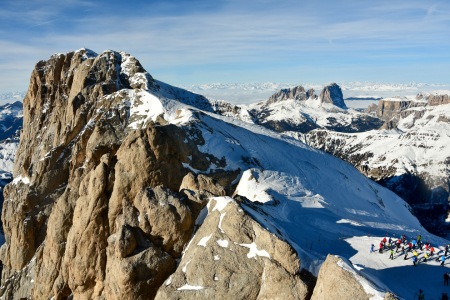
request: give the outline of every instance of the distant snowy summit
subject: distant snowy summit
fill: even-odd
[[[7,104],[0,106],[0,141],[9,137],[13,135],[22,128],[23,112],[23,104],[19,101],[15,101],[17,102]]]

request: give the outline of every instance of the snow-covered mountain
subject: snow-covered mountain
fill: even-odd
[[[372,181],[346,162],[314,148],[297,139],[282,135],[256,123],[246,109],[210,99],[154,79],[135,58],[123,52],[107,51],[100,54],[83,49],[53,56],[47,61],[40,61],[33,71],[30,85],[33,91],[24,100],[24,127],[14,166],[14,180],[5,189],[4,217],[6,242],[1,248],[0,259],[4,263],[0,296],[4,298],[61,299],[194,299],[333,299],[337,295],[343,299],[395,299],[387,292],[393,292],[408,300],[415,294],[410,285],[419,286],[431,297],[439,296],[442,275],[433,259],[415,269],[410,260],[388,260],[388,254],[369,254],[370,244],[379,242],[380,236],[405,234],[410,238],[420,234],[436,248],[443,247],[444,240],[426,231],[411,212],[411,207],[394,193]],[[331,104],[325,91],[322,97],[298,101],[317,101],[316,110],[328,109]],[[423,275],[428,281],[423,286]]]
[[[16,132],[22,130],[23,108],[22,102],[17,101],[16,102],[7,104],[0,106],[0,141],[16,134]]]
[[[3,203],[3,187],[12,180],[12,173],[15,154],[18,146],[20,135],[20,130],[22,129],[23,115],[22,103],[18,101],[0,106],[0,209]]]
[[[446,102],[449,96],[424,93],[420,93],[415,97],[393,97],[380,100],[378,105],[374,105],[365,111],[359,113],[384,121],[384,125],[379,128],[370,128],[364,132],[345,133],[331,128],[316,129],[303,134],[298,131],[283,132],[285,135],[294,137],[314,147],[327,152],[352,164],[367,176],[395,192],[411,205],[424,226],[432,232],[446,237],[450,235],[450,227],[447,223],[449,200],[450,156],[447,151],[450,144],[450,105]],[[290,110],[294,114],[301,115],[305,110],[300,113]],[[335,109],[335,117],[340,115]],[[324,113],[317,111],[320,116]]]
[[[312,88],[308,92],[301,86],[293,88],[303,91],[297,96],[292,94],[291,90],[281,90],[273,95],[266,101],[247,106],[239,106],[243,111],[247,110],[252,117],[253,122],[278,132],[295,131],[304,133],[317,128],[325,128],[341,132],[353,132],[364,131],[380,127],[384,122],[378,118],[367,114],[354,109],[347,109],[344,102],[341,89],[335,83],[324,87],[319,97]]]

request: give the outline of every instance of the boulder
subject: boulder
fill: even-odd
[[[158,291],[155,299],[301,299],[305,299],[312,288],[305,283],[299,273],[300,269],[300,261],[294,249],[287,243],[263,228],[254,219],[248,215],[234,199],[227,197],[212,198],[208,206],[208,215],[185,250],[180,263],[175,273],[170,276]]]
[[[209,192],[217,196],[226,196],[226,192],[223,186],[222,186],[217,182],[213,179],[205,175],[201,174],[196,175],[191,172],[189,172],[183,179],[180,187],[180,191],[184,189],[196,191],[200,190],[204,190]]]
[[[333,299],[340,300],[354,299],[355,300],[370,300],[374,295],[366,293],[366,292],[360,282],[355,277],[353,274],[338,264],[343,262],[339,257],[329,254],[326,260],[321,267],[319,273],[311,300]]]

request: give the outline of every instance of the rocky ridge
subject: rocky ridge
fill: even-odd
[[[323,193],[323,201],[344,201],[340,205],[355,205],[347,200],[362,192],[370,208],[376,207],[379,212],[376,217],[390,215],[393,208],[405,216],[401,220],[392,215],[388,222],[394,222],[394,219],[412,230],[420,228],[404,202],[387,190],[378,190],[374,184],[345,164],[292,139],[287,139],[256,126],[225,117],[234,107],[157,81],[142,67],[138,60],[123,52],[107,51],[97,54],[87,49],[52,56],[48,61],[39,61],[32,73],[29,89],[24,99],[24,126],[13,169],[14,180],[5,187],[5,201],[2,209],[6,243],[0,248],[0,259],[3,262],[2,283],[0,287],[1,299],[175,299],[195,297],[231,297],[244,299],[269,299],[280,296],[288,299],[310,299],[318,275],[314,254],[308,254],[298,246],[298,232],[280,226],[284,221],[276,214],[278,203],[287,201],[284,197],[298,197],[300,190],[287,192],[266,189],[253,196],[243,187],[248,184],[262,184],[270,181],[265,175],[277,176],[281,182],[305,182],[289,188],[301,189],[304,195]],[[346,196],[342,199],[331,195],[317,180],[309,181],[301,175],[305,172],[334,185],[341,173],[355,183],[344,187]],[[278,162],[272,159],[273,148],[282,154]],[[296,168],[287,168],[293,162]]]
[[[240,106],[242,112],[247,110],[253,123],[261,125],[276,132],[295,131],[305,133],[315,129],[322,128],[340,132],[359,132],[378,128],[383,125],[383,120],[376,116],[372,116],[353,109],[347,109],[344,102],[342,92],[340,88],[335,82],[324,87],[318,98],[313,89],[306,91],[302,86],[298,86],[291,89],[282,89],[271,96],[267,101],[248,106]]]

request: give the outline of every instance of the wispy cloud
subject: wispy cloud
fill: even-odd
[[[240,71],[235,75],[250,77],[264,69],[271,73],[276,66],[309,66],[318,62],[328,63],[330,68],[339,68],[342,63],[358,64],[363,68],[371,64],[385,64],[394,60],[425,64],[430,52],[448,63],[450,59],[447,49],[450,45],[450,4],[425,1],[377,1],[371,4],[352,1],[320,1],[312,3],[300,3],[296,1],[261,1],[257,2],[219,1],[213,6],[207,1],[141,4],[131,9],[118,9],[112,2],[105,6],[77,0],[60,2],[47,0],[31,6],[28,10],[20,12],[14,4],[0,10],[0,17],[10,14],[7,27],[22,21],[27,27],[17,27],[11,33],[4,29],[0,33],[0,58],[7,54],[8,60],[0,59],[0,72],[15,65],[28,66],[30,71],[37,60],[47,58],[55,52],[65,52],[83,47],[91,48],[97,52],[108,49],[124,50],[137,57],[148,70],[165,68],[181,73],[205,67],[240,70],[242,65],[249,66],[245,75]]]
[[[55,22],[56,21],[63,19],[64,18],[58,18],[56,19],[55,19],[48,21],[33,25],[28,27],[28,28],[32,28],[34,27],[43,25]]]

